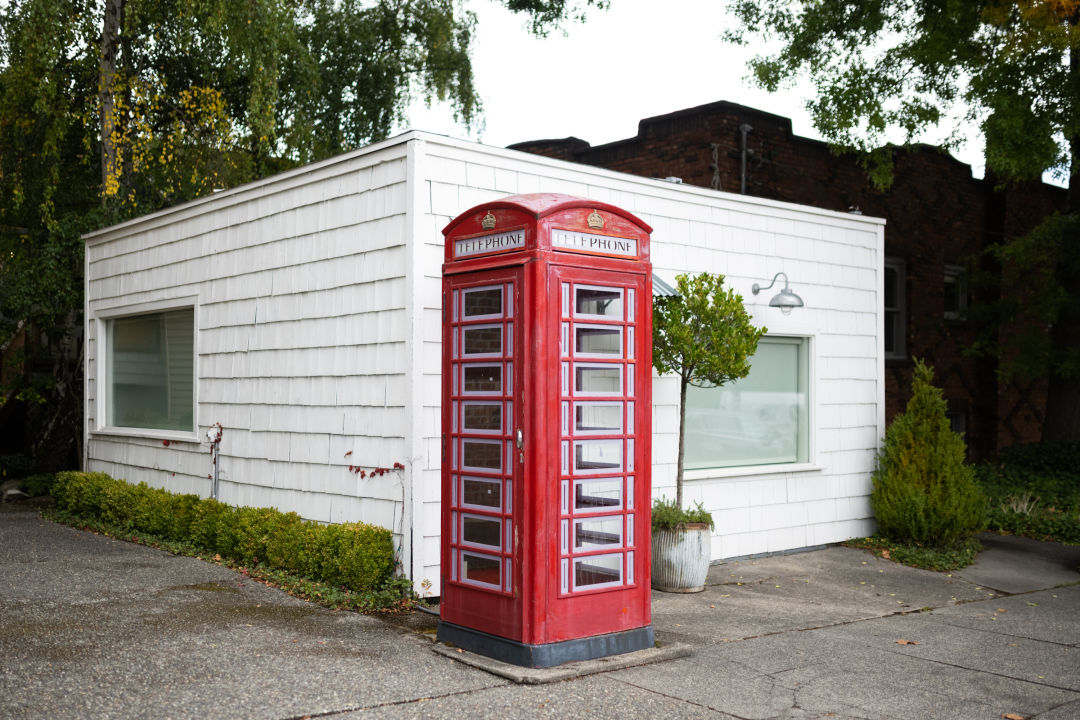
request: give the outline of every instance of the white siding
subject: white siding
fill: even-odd
[[[810,337],[812,452],[806,465],[688,472],[686,495],[715,513],[714,559],[789,549],[841,540],[871,532],[870,475],[884,424],[881,295],[883,225],[877,220],[655,181],[414,132],[378,145],[91,235],[87,239],[87,466],[132,480],[206,495],[211,459],[202,435],[210,423],[222,422],[222,497],[230,503],[276,506],[321,521],[365,520],[395,529],[404,567],[418,584],[426,579],[439,594],[441,271],[443,226],[472,205],[514,194],[546,191],[576,194],[626,208],[653,226],[652,257],[657,273],[670,283],[679,271],[720,271],[744,298],[756,322],[779,334]],[[160,436],[131,437],[97,430],[102,367],[99,317],[111,309],[187,297],[197,297],[199,437],[164,445]],[[673,494],[679,390],[674,377],[654,379],[653,495]],[[770,292],[754,297],[749,288],[783,270],[807,305],[786,317],[766,306]],[[399,461],[407,470],[362,480],[348,466],[391,466]]]
[[[403,472],[362,479],[348,465],[390,467],[405,460],[405,288],[407,239],[404,147],[392,144],[305,168],[97,233],[87,238],[88,358],[87,362],[88,468],[170,489],[208,495],[212,465],[204,431],[215,421],[224,426],[220,465],[221,499],[234,504],[272,506],[323,522],[368,521],[390,528],[402,537]],[[177,439],[149,431],[136,438],[102,430],[97,386],[103,359],[95,319],[133,306],[183,297],[196,297],[198,337],[197,436]]]

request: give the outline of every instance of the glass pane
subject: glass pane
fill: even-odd
[[[463,445],[463,466],[481,469],[501,470],[501,448],[499,442],[491,442],[464,440]]]
[[[623,315],[622,290],[616,289],[577,287],[575,291],[575,313],[579,315],[589,315],[613,317],[621,320]]]
[[[484,289],[464,291],[464,317],[470,317],[502,314],[502,306],[503,292],[501,287]]]
[[[487,392],[496,393],[501,391],[502,385],[502,365],[464,365],[464,392],[468,393],[475,392]]]
[[[497,509],[501,509],[501,483],[498,481],[467,477],[462,479],[462,504],[473,506]]]
[[[592,556],[574,561],[574,585],[576,589],[621,582],[622,568],[622,554]]]
[[[501,521],[497,519],[466,515],[462,516],[462,537],[464,542],[473,544],[486,545],[495,548],[501,547]]]
[[[622,469],[622,440],[616,439],[614,440],[601,440],[579,441],[575,443],[574,468],[576,472],[604,472]]]
[[[890,354],[897,352],[897,346],[895,338],[895,332],[897,312],[886,310],[884,314],[884,352]]]
[[[502,326],[481,326],[479,327],[466,327],[464,330],[463,355],[494,354],[502,354]]]
[[[622,403],[575,403],[575,431],[580,432],[621,433],[622,429]]]
[[[463,403],[463,429],[481,431],[502,431],[502,403]]]
[[[895,308],[897,305],[897,282],[898,274],[895,267],[886,266],[884,269],[884,308]]]
[[[575,365],[575,392],[580,395],[599,394],[622,394],[622,365],[589,366]]]
[[[594,518],[575,521],[574,538],[574,548],[585,551],[597,549],[621,547],[622,542],[622,534],[623,520],[621,516],[614,517]]]
[[[576,326],[575,331],[575,354],[597,354],[617,356],[622,356],[622,333],[620,328],[588,327]]]
[[[109,424],[113,426],[188,431],[194,431],[194,312],[192,308],[110,320],[107,333],[107,403],[109,411]]]
[[[462,578],[467,581],[481,583],[501,587],[500,562],[498,558],[482,556],[462,551]]]
[[[604,478],[603,479],[576,481],[575,486],[574,508],[576,512],[589,511],[600,509],[612,510],[620,508],[622,503],[622,478]]]
[[[807,341],[803,339],[766,337],[761,340],[747,377],[718,388],[688,387],[686,429],[686,468],[702,468],[801,462],[809,462],[808,385]]]

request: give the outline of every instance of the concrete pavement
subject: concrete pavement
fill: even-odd
[[[434,652],[427,618],[415,616],[406,628],[352,613],[334,612],[300,601],[215,565],[101,537],[44,521],[32,510],[0,511],[0,718],[454,718],[656,718],[1000,718],[1005,714],[1052,720],[1080,717],[1080,548],[992,536],[976,564],[952,576],[910,569],[843,547],[714,566],[704,593],[692,595],[653,594],[653,619],[658,641],[689,647],[691,656],[536,685],[520,685]]]

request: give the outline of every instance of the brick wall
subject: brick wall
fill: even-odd
[[[1020,379],[999,383],[994,359],[970,357],[963,351],[976,340],[983,317],[980,312],[996,294],[995,284],[984,282],[1001,274],[983,251],[991,243],[1025,233],[1064,201],[1064,191],[1038,183],[996,193],[992,182],[972,178],[970,168],[936,147],[921,145],[894,150],[894,182],[888,191],[875,189],[855,157],[834,155],[825,143],[793,135],[790,119],[727,102],[719,102],[642,120],[635,137],[595,147],[578,138],[524,142],[510,147],[518,150],[647,177],[677,177],[686,183],[737,193],[744,187],[747,194],[839,211],[854,211],[886,218],[885,255],[905,262],[906,328],[906,358],[886,361],[886,419],[903,410],[910,395],[912,358],[919,357],[935,367],[936,383],[941,386],[950,408],[963,421],[971,457],[983,458],[1012,443],[1038,441],[1045,402],[1045,385]],[[945,266],[965,268],[969,311],[961,318],[946,319]]]

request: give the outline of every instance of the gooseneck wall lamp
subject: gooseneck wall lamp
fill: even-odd
[[[778,272],[773,278],[769,285],[763,288],[758,283],[754,283],[752,287],[753,294],[756,295],[763,289],[767,290],[772,287],[780,276],[784,276],[784,288],[769,301],[769,307],[779,307],[782,313],[786,315],[791,313],[792,308],[805,306],[802,298],[789,289],[788,278],[784,272]]]

